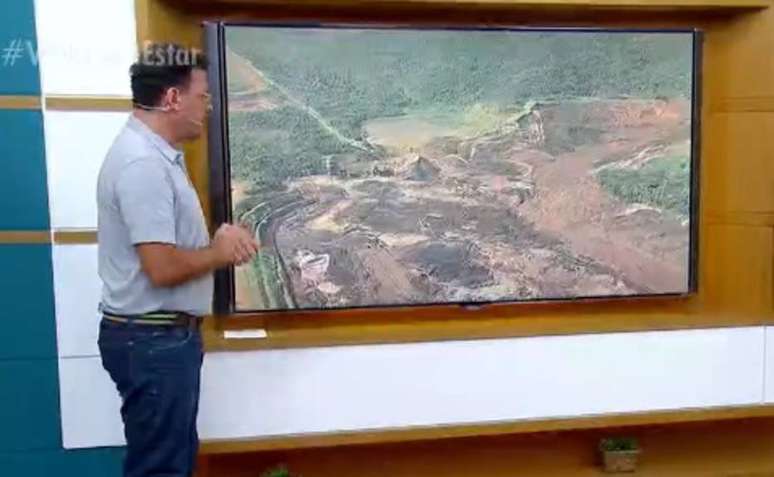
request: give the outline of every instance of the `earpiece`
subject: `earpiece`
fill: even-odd
[[[151,106],[135,103],[134,106],[141,109],[148,111],[156,111],[167,112],[171,109],[168,107],[159,107]],[[199,127],[205,127],[203,122],[187,118],[186,117],[186,121],[187,121]]]

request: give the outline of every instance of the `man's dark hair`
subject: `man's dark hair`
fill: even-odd
[[[195,69],[207,70],[208,62],[205,54],[194,48],[186,48],[180,45],[168,43],[152,43],[146,45],[142,50],[136,63],[131,66],[130,71],[133,102],[136,106],[154,107],[159,105],[161,99],[166,90],[173,87],[184,89],[190,84],[191,72]]]

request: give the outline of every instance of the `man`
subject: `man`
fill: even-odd
[[[225,223],[210,240],[201,206],[188,176],[179,143],[199,138],[210,106],[204,56],[173,45],[150,45],[130,69],[134,112],[106,155],[99,175],[97,196],[98,214],[99,273],[103,283],[99,345],[102,361],[122,398],[121,412],[127,446],[124,473],[125,477],[187,477],[193,473],[198,446],[196,420],[198,409],[200,372],[203,354],[199,326],[201,317],[211,312],[213,288],[212,272],[218,268],[246,262],[254,257],[258,247],[248,231]]]

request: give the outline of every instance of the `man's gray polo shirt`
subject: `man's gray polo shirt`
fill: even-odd
[[[134,246],[143,243],[168,243],[183,249],[198,249],[209,245],[209,235],[200,203],[187,173],[182,152],[174,148],[133,115],[108,151],[99,175],[97,192],[98,214],[99,273],[103,283],[101,308],[108,312],[130,315],[156,311],[180,311],[202,316],[211,312],[213,281],[211,274],[178,286],[166,288],[154,287],[142,269],[139,257]]]

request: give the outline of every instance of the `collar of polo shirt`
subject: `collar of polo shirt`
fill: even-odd
[[[180,164],[183,157],[183,152],[169,144],[166,140],[157,134],[144,123],[133,115],[130,115],[128,125],[134,130],[140,134],[145,138],[166,158],[171,162]]]

